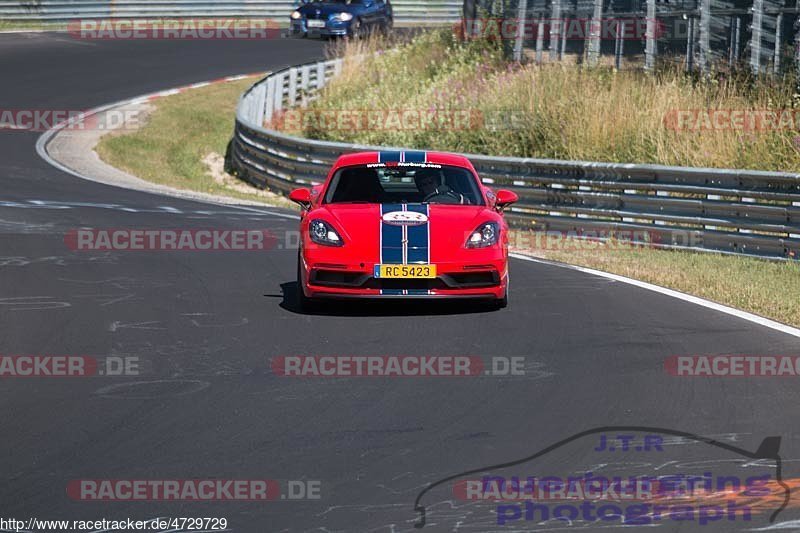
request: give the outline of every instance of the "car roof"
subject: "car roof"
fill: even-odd
[[[339,157],[334,166],[336,168],[348,166],[382,163],[429,163],[462,167],[474,170],[472,165],[467,158],[462,155],[442,152],[414,151],[372,151],[368,152],[362,152],[345,154]]]

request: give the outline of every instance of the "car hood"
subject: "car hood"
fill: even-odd
[[[309,3],[302,6],[296,10],[305,15],[319,11],[321,16],[328,16],[335,13],[347,12],[356,13],[359,6],[353,4],[349,5],[341,3],[331,2],[318,2],[314,3]]]
[[[408,204],[407,210],[420,211],[428,217],[427,223],[408,227],[409,246],[429,249],[431,263],[451,261],[464,250],[464,245],[470,233],[482,223],[497,220],[494,212],[484,206],[444,205],[438,204]],[[365,255],[365,260],[378,261],[382,251],[385,259],[402,247],[402,240],[399,235],[403,227],[383,223],[382,212],[402,211],[402,206],[396,204],[392,206],[373,204],[328,204],[321,209],[341,232],[344,240],[356,250]]]

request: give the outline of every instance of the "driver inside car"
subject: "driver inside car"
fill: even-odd
[[[435,169],[420,169],[414,173],[414,180],[417,187],[423,197],[422,203],[431,203],[466,204],[465,197],[461,194],[454,191],[441,181],[441,173]]]

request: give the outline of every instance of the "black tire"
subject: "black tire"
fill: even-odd
[[[357,39],[364,37],[364,27],[360,18],[356,18],[351,25],[350,30],[350,37]]]
[[[502,309],[507,307],[508,305],[508,291],[507,289],[503,297],[497,300],[494,307],[497,309]]]
[[[226,150],[224,161],[224,170],[227,174],[232,175],[236,175],[236,169],[233,162],[233,139],[231,139],[227,145]]]
[[[502,298],[498,299],[493,303],[493,307],[499,310],[507,307],[509,300],[509,283],[507,280],[506,290],[505,288],[504,294]]]
[[[307,312],[315,310],[317,307],[317,302],[314,300],[306,296],[303,290],[301,271],[301,258],[298,252],[296,279],[296,303],[299,310],[303,312]]]
[[[386,22],[382,24],[382,31],[385,36],[387,36],[391,35],[393,28],[393,18],[389,18]]]

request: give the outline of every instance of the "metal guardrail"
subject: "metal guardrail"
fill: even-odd
[[[656,246],[710,250],[775,258],[800,257],[800,174],[773,172],[500,157],[467,154],[486,184],[515,191],[521,198],[506,214],[512,224],[550,231],[583,233],[592,231],[647,232]],[[275,112],[289,107],[306,105],[323,86],[341,69],[342,59],[336,59],[283,69],[259,81],[242,96],[238,105],[234,135],[226,157],[227,168],[254,185],[286,194],[295,187],[322,182],[335,159],[343,153],[366,150],[387,150],[382,147],[318,141],[291,136],[264,127]]]
[[[300,2],[296,0],[67,0],[40,0],[16,1],[0,0],[0,20],[59,22],[80,19],[157,18],[212,17],[255,17],[274,18],[280,21],[287,21],[290,13]],[[449,23],[456,22],[461,18],[462,0],[392,0],[396,23]]]

